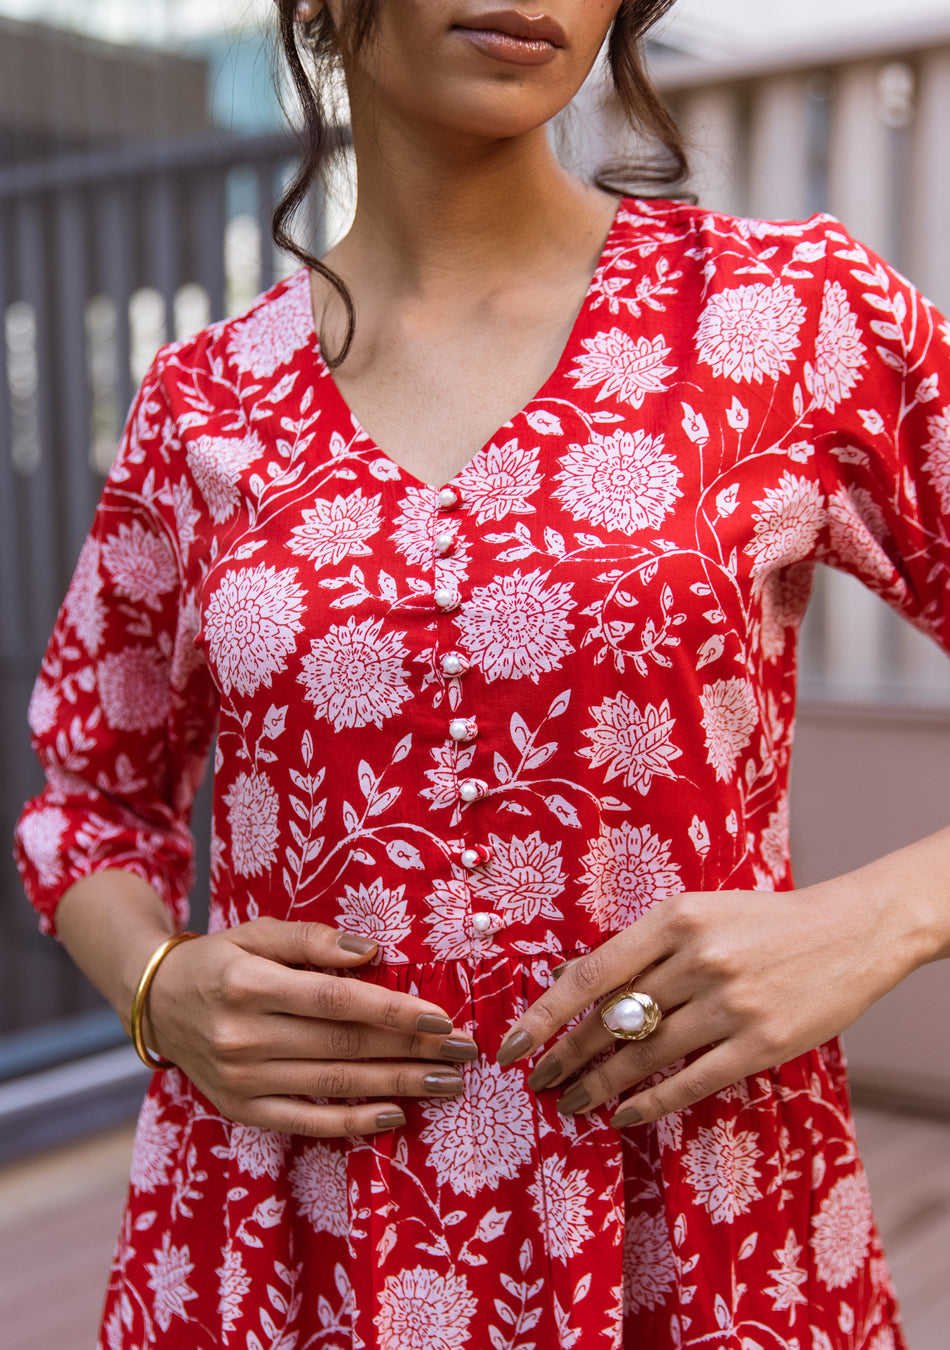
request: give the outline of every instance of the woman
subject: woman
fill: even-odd
[[[101,1337],[103,1347],[376,1347],[394,1350],[617,1346],[885,1350],[904,1344],[854,1142],[837,1034],[910,970],[949,951],[950,831],[823,886],[791,891],[785,807],[797,630],[817,559],[852,570],[932,635],[945,638],[950,361],[935,311],[828,218],[782,227],[724,218],[678,203],[624,199],[573,179],[552,160],[545,127],[578,90],[606,36],[624,104],[677,155],[677,141],[641,78],[637,42],[668,5],[551,0],[544,14],[490,11],[475,0],[313,5],[280,0],[281,29],[306,100],[293,19],[316,50],[343,56],[360,184],[354,228],[326,259],[275,287],[244,315],[163,351],[144,383],[32,700],[32,723],[50,785],[20,823],[19,856],[34,903],[152,1057],[164,1057],[144,1107]],[[184,917],[192,853],[186,815],[217,722],[211,935],[168,946]]]

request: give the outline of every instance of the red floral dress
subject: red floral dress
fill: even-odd
[[[212,928],[263,915],[321,920],[379,940],[382,959],[360,977],[437,1001],[481,1046],[461,1099],[405,1101],[406,1128],[362,1141],[313,1141],[230,1124],[176,1069],[155,1075],[140,1118],[127,1208],[104,1309],[102,1348],[180,1350],[509,1350],[707,1347],[711,1350],[893,1350],[903,1344],[855,1140],[837,1044],[740,1083],[657,1126],[616,1132],[605,1109],[563,1120],[553,1092],[529,1092],[523,1066],[497,1067],[498,1042],[566,956],[589,949],[677,891],[789,887],[786,790],[794,704],[796,635],[817,560],[852,571],[932,635],[945,637],[950,453],[949,331],[927,303],[827,217],[789,226],[728,219],[681,204],[624,202],[559,365],[534,398],[447,485],[428,486],[400,468],[356,425],[318,351],[305,272],[276,286],[245,315],[162,351],[141,391],[37,683],[30,719],[50,783],[19,824],[23,876],[48,929],[63,888],[96,869],[121,866],[148,879],[184,924],[193,850],[186,819],[215,728]]]

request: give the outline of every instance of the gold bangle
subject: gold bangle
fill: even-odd
[[[153,1070],[158,1070],[173,1067],[172,1062],[152,1053],[145,1044],[142,1023],[146,999],[153,979],[162,961],[173,948],[181,943],[200,936],[200,934],[192,932],[183,932],[164,941],[151,956],[141,976],[133,996],[130,1018],[132,1044],[138,1056],[147,1067]]]

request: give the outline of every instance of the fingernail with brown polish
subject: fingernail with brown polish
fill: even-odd
[[[507,1034],[500,1045],[496,1061],[502,1066],[509,1065],[527,1053],[533,1046],[532,1038],[525,1031],[514,1031]]]
[[[450,1038],[442,1043],[439,1054],[441,1058],[459,1062],[473,1062],[478,1059],[478,1047],[472,1042],[460,1039]]]
[[[582,1110],[590,1104],[591,1098],[588,1089],[581,1083],[576,1083],[559,1100],[557,1106],[559,1113],[566,1115]]]
[[[383,1111],[376,1118],[376,1127],[380,1129],[393,1129],[398,1128],[406,1124],[406,1118],[403,1112],[399,1111]]]
[[[610,1122],[613,1127],[619,1129],[642,1123],[643,1119],[640,1113],[633,1108],[628,1108],[619,1111],[612,1117]]]
[[[378,948],[377,942],[350,934],[340,934],[337,938],[337,945],[343,950],[353,954],[366,955],[374,953]]]
[[[418,1032],[444,1035],[451,1032],[453,1028],[452,1022],[446,1017],[435,1015],[421,1015],[417,1021],[416,1028]]]
[[[552,1055],[539,1064],[528,1077],[527,1082],[528,1087],[536,1091],[542,1090],[552,1085],[562,1072],[562,1065],[558,1058]]]
[[[554,980],[557,981],[574,962],[577,958],[572,958],[554,967],[551,973]]]
[[[432,1073],[424,1077],[423,1084],[427,1094],[435,1096],[452,1096],[459,1095],[464,1089],[464,1081],[460,1075],[451,1073]]]

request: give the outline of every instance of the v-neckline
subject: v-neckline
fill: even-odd
[[[591,305],[593,294],[607,255],[613,244],[626,203],[626,198],[620,198],[580,305],[574,317],[565,343],[555,364],[538,389],[522,407],[496,429],[488,438],[452,476],[440,484],[431,484],[420,478],[386,452],[362,426],[339,387],[323,355],[314,311],[310,269],[304,268],[301,274],[306,284],[311,324],[311,339],[318,371],[339,409],[351,422],[358,438],[370,448],[376,458],[383,461],[414,486],[434,493],[454,483],[474,466],[507,430],[545,398],[547,391],[573,357],[579,331],[583,326]]]

